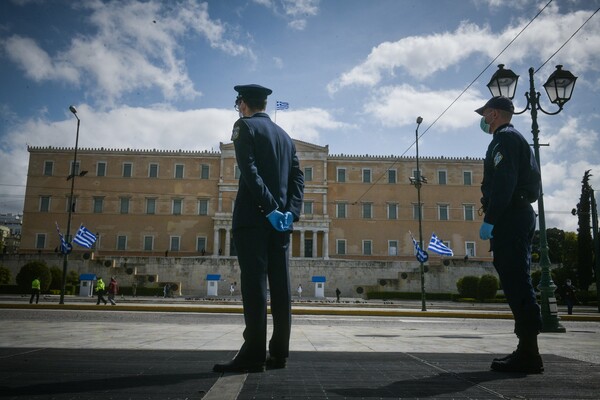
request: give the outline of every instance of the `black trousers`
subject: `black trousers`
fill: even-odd
[[[269,344],[269,352],[271,356],[281,358],[288,357],[291,326],[291,295],[289,273],[289,233],[278,232],[266,226],[262,228],[239,228],[233,231],[233,238],[237,253],[241,272],[241,289],[245,320],[244,343],[235,359],[245,362],[263,362],[266,357],[267,317],[267,281],[269,285],[271,311],[273,322],[273,332]]]
[[[532,284],[530,272],[531,260],[531,245],[535,229],[536,216],[530,204],[523,207],[512,207],[507,210],[498,223],[494,226],[492,244],[494,266],[499,275],[503,290],[515,319],[515,333],[520,337],[538,335],[542,327],[541,311],[536,299],[536,295]]]
[[[40,293],[40,289],[32,289],[32,292],[29,303],[32,304],[35,297],[36,301],[36,304],[38,304],[39,300]]]
[[[107,300],[104,297],[104,290],[98,290],[97,293],[97,305],[99,305],[101,301],[105,304],[107,304]]]

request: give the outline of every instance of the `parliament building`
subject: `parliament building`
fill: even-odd
[[[71,237],[82,224],[98,236],[95,246],[90,250],[74,245],[73,253],[84,256],[213,257],[235,257],[231,225],[235,198],[238,186],[239,172],[232,143],[221,143],[219,151],[147,150],[92,148],[78,149],[74,165],[74,148],[28,147],[30,155],[22,226],[21,253],[52,253],[60,250],[56,225],[66,235],[72,187]],[[483,160],[474,158],[423,157],[419,161],[421,171],[417,171],[415,157],[329,154],[329,148],[295,140],[298,155],[305,179],[305,197],[300,221],[295,223],[291,241],[291,258],[371,260],[414,260],[415,250],[410,233],[419,241],[419,213],[422,221],[421,229],[425,249],[433,232],[453,250],[454,258],[490,261],[489,244],[479,239],[481,183],[483,176]],[[413,181],[424,181],[420,189],[421,207]],[[439,256],[430,252],[430,258]]]

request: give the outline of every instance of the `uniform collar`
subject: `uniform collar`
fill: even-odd
[[[506,124],[502,125],[497,128],[494,132],[494,134],[500,133],[501,132],[506,128],[511,127],[512,129],[513,125],[509,123]]]

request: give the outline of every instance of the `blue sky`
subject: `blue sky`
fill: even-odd
[[[258,83],[273,89],[267,112],[296,139],[328,146],[331,154],[414,156],[415,117],[423,116],[419,149],[422,156],[483,157],[491,137],[479,130],[479,116],[473,112],[491,96],[485,86],[501,62],[521,76],[515,98],[517,109],[524,108],[529,67],[540,68],[535,77],[543,108],[553,112],[542,85],[558,63],[578,77],[573,98],[558,116],[539,115],[540,142],[550,145],[541,149],[547,226],[575,231],[577,220],[569,212],[578,203],[583,171],[592,169],[592,186],[600,189],[600,112],[598,105],[600,86],[600,13],[596,14],[558,53],[548,60],[600,6],[600,0],[509,1],[491,0],[342,0],[113,1],[7,0],[0,3],[0,212],[22,212],[28,160],[27,145],[74,147],[76,122],[68,107],[75,104],[81,121],[79,147],[209,150],[229,141],[237,114],[233,108],[236,84]],[[516,127],[530,140],[531,119],[528,112],[512,119]],[[290,110],[275,112],[275,100],[290,102]],[[456,102],[457,97],[484,70],[482,74]],[[518,35],[515,41],[494,61],[495,57]],[[540,15],[521,33],[517,34],[543,9]]]

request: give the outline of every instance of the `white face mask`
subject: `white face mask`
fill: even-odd
[[[481,117],[480,124],[480,128],[486,133],[491,134],[491,127],[490,123],[494,121],[492,120],[489,124],[486,120],[486,116],[485,115]]]

